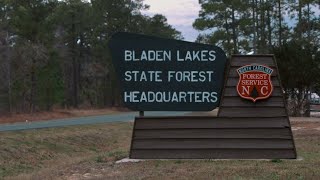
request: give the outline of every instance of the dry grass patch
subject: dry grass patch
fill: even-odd
[[[7,123],[26,122],[26,121],[30,122],[37,121],[49,120],[60,119],[78,117],[94,116],[101,115],[105,115],[118,113],[123,112],[128,112],[128,110],[124,108],[107,108],[103,109],[57,109],[50,111],[40,112],[36,112],[32,114],[28,113],[14,113],[11,115],[4,115],[0,114],[0,124]]]
[[[38,130],[24,131],[5,133],[0,133],[0,177],[12,176],[24,173],[31,173],[46,168],[53,169],[57,169],[66,165],[74,164],[73,161],[77,162],[83,160],[90,160],[100,153],[108,153],[120,148],[128,150],[130,142],[130,138],[132,125],[131,123],[112,123],[114,124],[71,127],[65,128],[57,128]]]
[[[229,160],[225,161],[203,160],[171,160],[167,161],[159,160],[154,160],[135,163],[116,164],[115,161],[128,156],[131,135],[132,123],[117,123],[102,125],[88,126],[84,126],[33,131],[28,131],[16,133],[2,133],[0,143],[4,144],[0,149],[1,154],[0,161],[6,160],[6,165],[1,164],[0,168],[9,168],[3,171],[0,171],[2,176],[11,179],[67,179],[130,179],[230,179],[234,180],[249,179],[275,180],[280,179],[320,179],[320,131],[315,129],[320,126],[320,122],[305,122],[293,121],[293,128],[304,127],[294,131],[294,133],[298,155],[305,159],[301,161],[288,160],[252,161]],[[22,156],[18,154],[25,152],[28,156]]]

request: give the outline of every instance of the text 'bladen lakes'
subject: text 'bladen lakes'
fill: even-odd
[[[159,50],[144,50],[138,53],[136,51],[130,50],[125,50],[124,53],[124,60],[127,61],[205,61],[203,62],[210,61],[215,61],[216,59],[216,53],[214,50],[210,50],[190,51],[179,51],[179,50],[172,52],[173,51]]]

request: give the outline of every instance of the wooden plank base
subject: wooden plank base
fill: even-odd
[[[137,159],[294,159],[297,157],[289,119],[285,106],[281,84],[275,60],[272,55],[263,56],[255,55],[253,56],[233,56],[228,67],[228,71],[222,98],[220,102],[218,117],[191,116],[165,117],[137,117],[135,120],[130,153],[130,158]],[[269,99],[254,102],[240,98],[236,90],[237,83],[239,78],[236,69],[242,66],[246,65],[256,63],[269,66],[274,69],[272,76],[272,81],[274,88],[272,95]]]
[[[274,158],[289,159],[295,158],[294,145],[292,141],[291,132],[286,119],[282,117],[246,118],[207,117],[195,116],[189,116],[185,117],[182,116],[178,117],[136,117],[135,122],[130,154],[130,158],[137,159],[178,159],[182,158],[193,159],[250,159],[272,159]]]
[[[186,149],[180,150],[182,149],[176,150],[139,150],[133,149],[130,158],[135,159],[295,159],[295,152],[290,149],[232,149],[204,149],[198,150],[200,149],[194,150]]]

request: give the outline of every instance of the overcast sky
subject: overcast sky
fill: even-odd
[[[198,17],[198,13],[200,9],[200,5],[198,4],[198,0],[145,0],[144,3],[150,5],[150,9],[148,11],[144,12],[149,15],[158,14],[162,14],[166,16],[168,20],[168,23],[181,32],[186,41],[194,41],[198,35],[198,31],[193,29],[192,24],[194,20]]]

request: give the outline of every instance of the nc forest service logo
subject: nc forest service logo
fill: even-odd
[[[273,89],[273,86],[271,80],[271,75],[273,71],[271,68],[263,65],[253,64],[249,65],[247,65],[239,68],[237,71],[239,75],[239,81],[237,85],[237,91],[238,93],[242,98],[252,100],[254,103],[258,100],[265,99],[269,97],[272,93]]]

